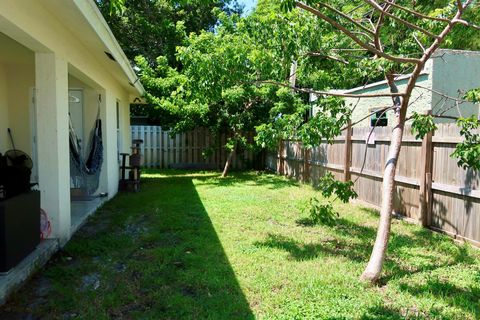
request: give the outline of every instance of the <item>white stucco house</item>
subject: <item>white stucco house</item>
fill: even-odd
[[[457,107],[454,100],[444,97],[461,98],[466,90],[480,88],[480,52],[470,51],[441,49],[428,61],[417,82],[418,87],[413,92],[409,109],[409,115],[414,112],[423,113],[430,110],[437,115],[441,113],[445,116],[455,117],[475,115],[479,116],[479,106],[472,103],[462,103]],[[376,110],[381,110],[392,106],[392,99],[388,97],[377,97],[375,98],[345,98],[346,105],[353,109],[352,120],[355,123]],[[346,90],[334,90],[338,92],[358,94],[375,93],[390,93],[390,88],[385,80],[360,87]],[[409,75],[397,77],[396,83],[400,92],[404,90],[407,84]],[[395,115],[393,110],[385,112],[385,118],[382,124],[390,125]],[[355,126],[370,126],[376,117],[375,115],[360,122]],[[452,122],[454,119],[444,119],[436,118],[435,122]],[[315,95],[310,95],[310,100],[315,102]],[[316,113],[315,107],[312,114]]]
[[[88,141],[98,110],[102,123],[104,155],[98,192],[107,193],[109,199],[118,192],[119,170],[119,152],[129,152],[131,144],[129,106],[131,101],[143,95],[144,91],[130,64],[93,0],[1,0],[0,5],[0,153],[12,148],[6,128],[11,128],[17,148],[31,155],[34,165],[32,180],[36,181],[41,194],[41,206],[47,213],[51,223],[50,241],[44,241],[34,258],[44,255],[43,251],[51,252],[66,242],[89,214],[107,198],[78,203],[71,201],[70,192],[71,185],[69,151],[69,114],[81,140]],[[7,276],[0,276],[0,302],[13,284],[25,277],[32,266],[39,263],[32,260]]]

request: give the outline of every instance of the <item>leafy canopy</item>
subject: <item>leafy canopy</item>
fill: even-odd
[[[158,56],[165,56],[172,66],[176,65],[175,51],[176,46],[182,45],[188,34],[192,32],[197,33],[203,30],[212,30],[217,22],[216,16],[212,13],[212,9],[217,8],[229,14],[241,12],[242,8],[235,0],[96,0],[97,5],[102,13],[127,56],[132,61],[136,56],[142,55],[153,65]]]

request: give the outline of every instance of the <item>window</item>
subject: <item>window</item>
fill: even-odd
[[[373,127],[383,127],[388,125],[388,123],[387,112],[384,110],[386,109],[372,109],[371,112],[376,112],[371,115],[371,119],[370,126]]]

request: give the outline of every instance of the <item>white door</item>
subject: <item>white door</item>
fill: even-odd
[[[84,121],[83,98],[83,90],[70,89],[69,92],[69,112],[72,123],[73,128],[79,141],[83,153],[85,147],[83,142],[84,136]]]

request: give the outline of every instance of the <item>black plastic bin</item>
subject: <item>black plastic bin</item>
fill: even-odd
[[[33,251],[40,242],[40,191],[29,191],[0,202],[0,273],[5,273],[15,266]]]

